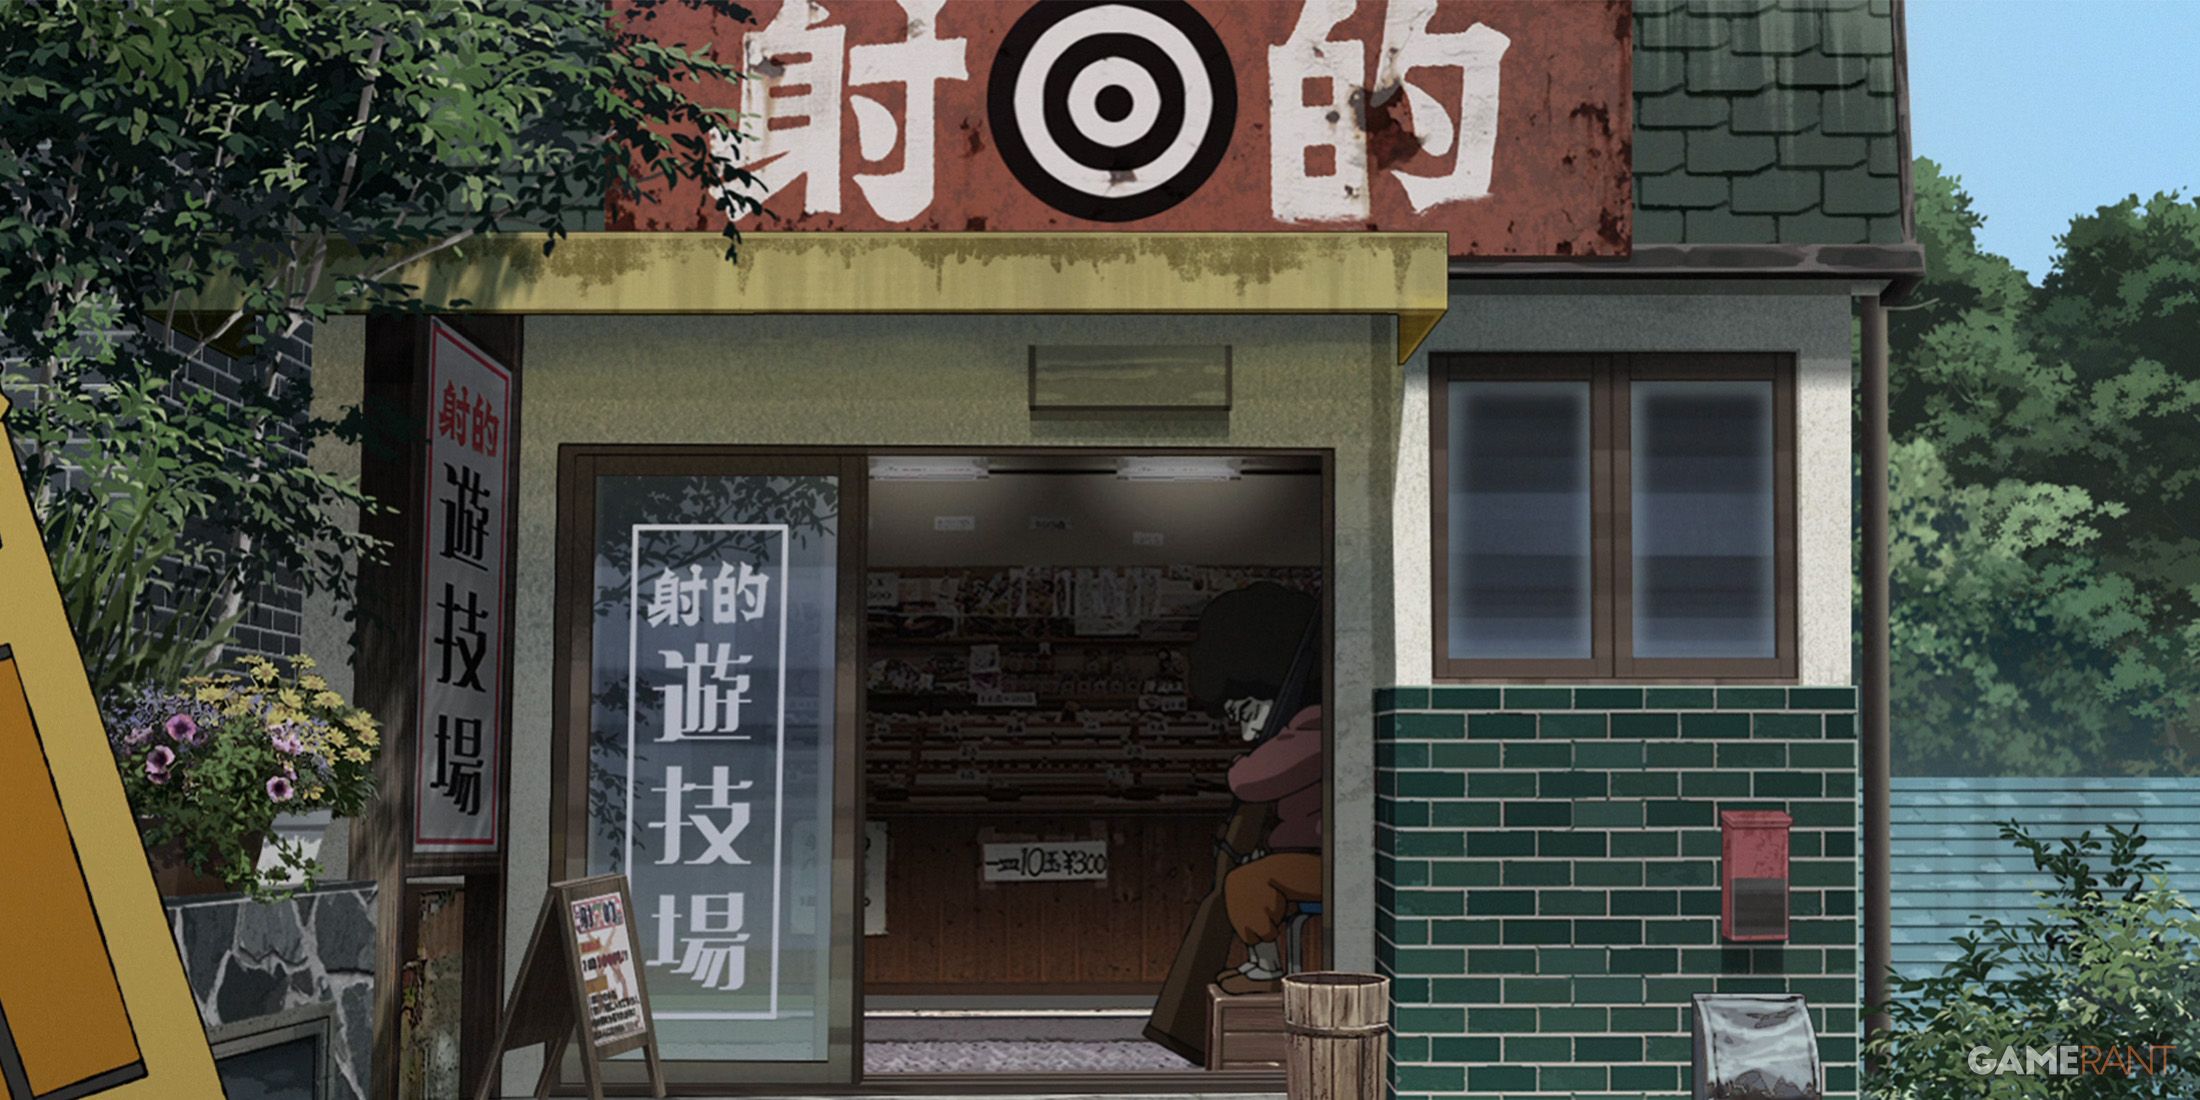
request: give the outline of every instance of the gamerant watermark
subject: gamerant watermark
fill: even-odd
[[[1970,1070],[1981,1075],[2019,1075],[2042,1076],[2118,1075],[2130,1077],[2163,1073],[2170,1069],[2170,1053],[2175,1047],[2168,1045],[2124,1046],[2064,1045],[2034,1048],[2004,1047],[1997,1054],[1994,1048],[1981,1045],[1970,1049],[1968,1059]]]

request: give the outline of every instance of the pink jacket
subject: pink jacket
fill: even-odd
[[[1322,712],[1318,706],[1302,709],[1282,730],[1231,765],[1227,780],[1232,791],[1242,802],[1275,802],[1277,817],[1265,843],[1269,851],[1320,851],[1322,841],[1323,779]]]

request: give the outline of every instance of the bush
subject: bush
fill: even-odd
[[[2027,1097],[2078,1100],[2097,1098],[2191,1098],[2200,1092],[2200,916],[2166,880],[2162,859],[2142,853],[2145,837],[2111,827],[2106,846],[2089,832],[2053,845],[2032,837],[2012,820],[2000,830],[2055,881],[2040,894],[2040,913],[2016,926],[1988,919],[1982,930],[1955,938],[1963,953],[1935,976],[1891,979],[1890,1030],[1867,1043],[1866,1094],[1886,1100]],[[2085,1072],[2067,1076],[1984,1074],[1973,1068],[1974,1051],[1984,1046],[1997,1061],[2005,1050],[2065,1047],[2147,1052],[2153,1067],[2128,1074]]]

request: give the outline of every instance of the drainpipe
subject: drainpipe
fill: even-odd
[[[1862,563],[1863,617],[1859,746],[1863,808],[1863,958],[1866,1007],[1886,1003],[1891,960],[1890,825],[1890,628],[1888,371],[1889,355],[1887,307],[1879,297],[1862,298]],[[1885,1011],[1875,1011],[1865,1019],[1866,1038],[1886,1029],[1889,1022]]]
[[[1891,961],[1891,677],[1889,525],[1888,305],[1906,297],[1923,278],[1923,270],[1895,281],[1882,295],[1864,298],[1861,329],[1863,365],[1863,635],[1859,726],[1863,825],[1863,953],[1865,1006],[1887,1003]],[[1907,70],[1907,0],[1891,0],[1903,240],[1915,244],[1910,104]],[[1865,1037],[1885,1033],[1891,1020],[1885,1011],[1872,1011],[1865,1017]]]

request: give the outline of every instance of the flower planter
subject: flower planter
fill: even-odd
[[[274,841],[263,844],[256,866],[270,882],[290,886],[302,885],[302,880],[293,872],[285,872],[282,865],[282,846],[294,847],[305,859],[319,859],[327,832],[333,821],[333,812],[323,809],[305,813],[286,813],[277,815],[272,827]]]
[[[186,897],[240,892],[219,876],[200,873],[187,862],[179,845],[171,844],[146,849],[155,884],[162,897]],[[255,861],[260,856],[256,850]]]
[[[242,657],[242,672],[189,677],[174,686],[146,688],[109,706],[106,725],[124,788],[143,825],[160,824],[165,828],[141,830],[177,840],[147,853],[162,894],[173,897],[243,893],[259,901],[277,900],[311,884],[321,871],[315,859],[331,815],[356,815],[371,798],[379,732],[371,716],[344,701],[303,657],[290,659],[288,672],[263,657]],[[234,883],[194,871],[181,857],[185,846],[213,855],[220,867],[248,870]]]

